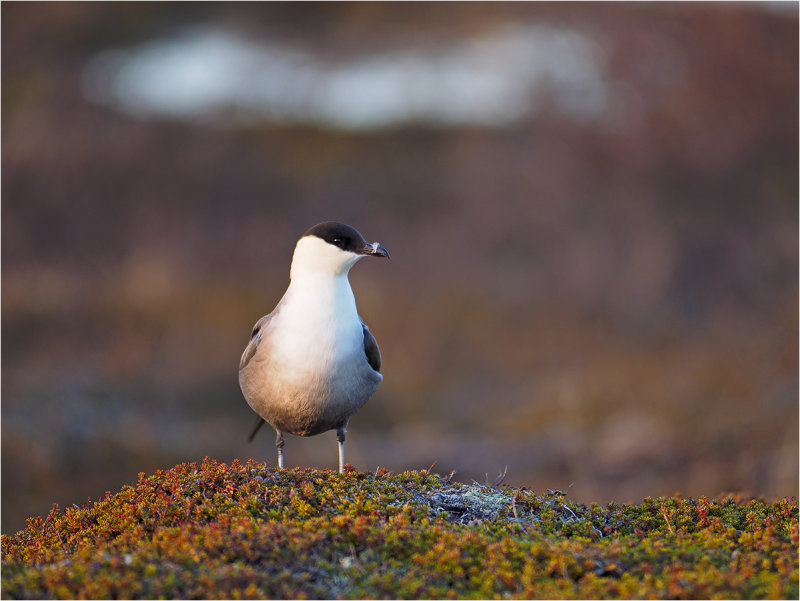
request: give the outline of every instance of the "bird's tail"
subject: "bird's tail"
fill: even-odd
[[[264,424],[265,422],[264,418],[258,417],[258,421],[248,438],[248,442],[252,442],[252,441],[257,433]]]

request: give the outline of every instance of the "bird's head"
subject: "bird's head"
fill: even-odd
[[[369,256],[390,258],[388,251],[377,242],[368,243],[356,229],[341,222],[330,221],[318,224],[307,230],[297,243],[292,262],[292,275],[302,272],[320,272],[332,275],[346,275],[352,266],[363,257]]]

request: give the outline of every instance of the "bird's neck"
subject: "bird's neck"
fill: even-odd
[[[331,295],[336,296],[343,294],[352,296],[352,290],[349,282],[348,273],[338,274],[333,274],[316,271],[304,271],[292,270],[290,281],[289,289],[315,296],[327,296]]]
[[[305,314],[305,319],[310,320],[317,318],[324,320],[337,319],[350,319],[357,318],[355,299],[349,281],[347,273],[336,275],[317,271],[305,272],[297,272],[293,271],[289,287],[287,291],[291,305]]]

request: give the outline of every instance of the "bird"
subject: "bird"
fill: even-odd
[[[344,472],[344,443],[349,420],[374,394],[382,380],[380,351],[376,340],[359,315],[348,276],[351,268],[364,257],[389,258],[389,252],[377,242],[368,243],[354,227],[337,221],[326,221],[311,227],[298,239],[291,262],[289,286],[274,310],[257,321],[239,363],[239,382],[244,398],[259,418],[250,436],[250,442],[265,422],[275,429],[278,467],[284,468],[284,433],[309,437],[332,429],[337,431],[339,472]]]

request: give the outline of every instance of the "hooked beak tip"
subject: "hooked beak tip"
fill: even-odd
[[[363,250],[363,254],[372,256],[390,258],[389,252],[377,242],[371,244],[367,244]]]

